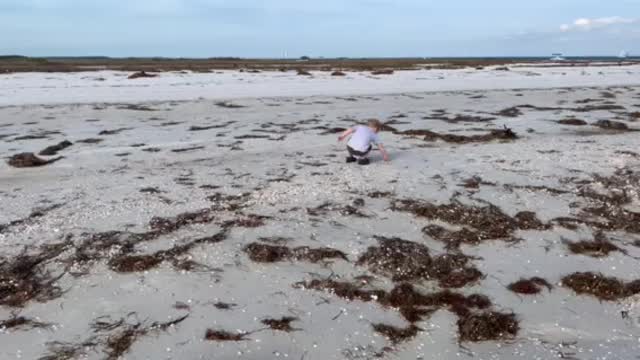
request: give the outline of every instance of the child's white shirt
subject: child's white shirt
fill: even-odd
[[[362,152],[366,152],[372,144],[380,144],[381,142],[379,137],[370,127],[361,125],[354,128],[354,132],[349,141],[348,146],[357,151]]]

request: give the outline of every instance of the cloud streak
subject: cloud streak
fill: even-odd
[[[564,24],[560,26],[560,31],[564,32],[577,31],[590,31],[596,29],[600,29],[616,25],[626,25],[631,24],[638,23],[639,19],[630,18],[626,18],[618,16],[611,16],[613,17],[589,18],[581,18],[577,19],[571,24]]]

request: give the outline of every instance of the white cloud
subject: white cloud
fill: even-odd
[[[564,24],[560,26],[560,31],[564,32],[575,31],[589,31],[595,29],[603,28],[615,25],[621,25],[637,23],[640,19],[626,18],[618,16],[612,16],[614,17],[590,18],[581,18],[577,19],[571,24]]]

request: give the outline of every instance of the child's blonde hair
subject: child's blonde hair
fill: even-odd
[[[379,130],[382,128],[382,122],[377,119],[369,119],[367,123],[368,126],[374,129]]]

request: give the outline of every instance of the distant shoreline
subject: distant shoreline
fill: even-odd
[[[403,70],[476,68],[488,66],[523,64],[532,64],[550,66],[581,66],[618,65],[631,65],[640,63],[640,57],[619,58],[598,56],[588,57],[566,57],[565,61],[557,62],[551,61],[549,57],[463,57],[403,58],[341,58],[259,59],[248,59],[227,57],[202,59],[152,57],[148,58],[73,57],[27,57],[15,55],[0,56],[0,73],[33,72],[76,72],[110,70],[121,71],[137,71],[160,72],[187,70],[197,72],[209,72],[217,70],[250,70],[273,71],[306,70],[331,71],[337,70],[356,71],[373,71],[382,69]]]

